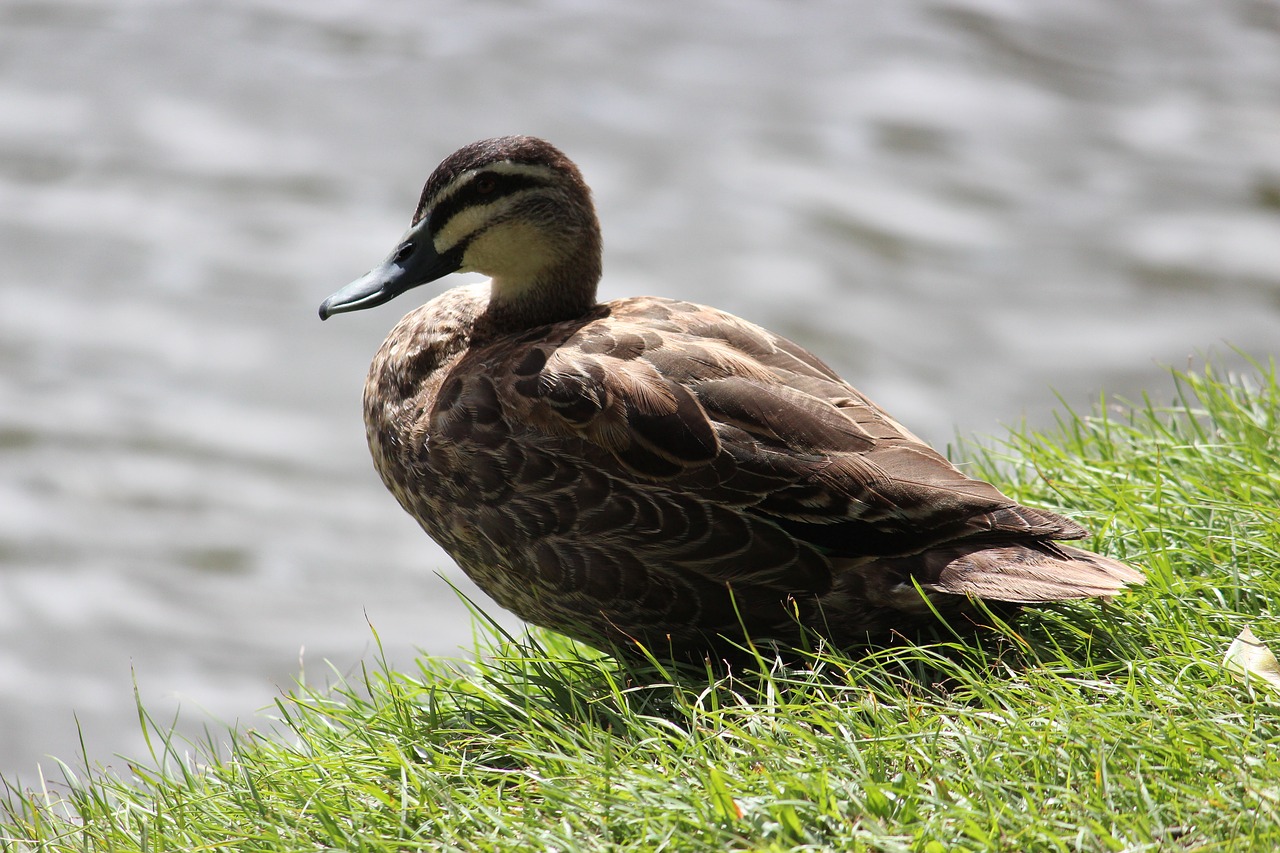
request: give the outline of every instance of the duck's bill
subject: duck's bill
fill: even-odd
[[[450,252],[443,254],[437,252],[429,236],[414,229],[407,234],[405,239],[382,264],[329,296],[319,307],[319,315],[322,321],[335,314],[362,310],[383,304],[414,287],[434,281],[459,269],[458,253]]]

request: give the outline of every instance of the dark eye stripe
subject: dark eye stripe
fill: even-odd
[[[547,181],[541,177],[525,174],[514,174],[489,172],[482,175],[491,180],[493,188],[487,192],[480,192],[479,178],[474,179],[455,193],[442,200],[430,213],[429,232],[433,234],[438,233],[451,218],[463,209],[479,204],[488,204],[495,200],[527,188],[543,186],[547,186]]]

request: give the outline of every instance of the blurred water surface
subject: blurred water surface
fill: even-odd
[[[368,462],[358,407],[364,370],[383,335],[430,287],[388,307],[319,324],[318,301],[381,258],[406,226],[422,181],[442,156],[472,139],[518,131],[548,137],[578,161],[595,189],[606,233],[605,298],[649,292],[712,303],[777,329],[815,350],[916,431],[937,443],[1019,421],[1046,422],[1062,396],[1086,409],[1100,392],[1167,392],[1166,365],[1228,343],[1265,358],[1280,350],[1280,6],[1268,0],[1148,2],[970,0],[647,3],[297,0],[3,0],[0,4],[0,774],[30,781],[49,754],[79,763],[78,720],[92,762],[143,751],[132,697],[133,673],[148,709],[191,733],[211,719],[248,722],[303,670],[313,681],[372,657],[371,621],[395,663],[410,665],[415,647],[446,654],[470,643],[469,617],[436,573],[461,576],[383,490]]]

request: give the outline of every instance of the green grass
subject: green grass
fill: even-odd
[[[541,850],[1280,850],[1280,696],[1223,668],[1223,651],[1246,624],[1263,640],[1280,638],[1280,388],[1273,365],[1242,378],[1176,373],[1170,405],[1105,403],[1090,417],[1067,413],[1049,435],[1018,431],[1000,448],[967,448],[974,473],[992,478],[1020,500],[1072,513],[1098,532],[1091,546],[1146,568],[1149,584],[1109,604],[1073,603],[1027,614],[1014,628],[980,642],[897,648],[860,660],[820,653],[807,666],[784,669],[761,657],[755,674],[628,669],[548,633],[513,641],[477,620],[489,637],[466,665],[421,659],[416,672],[373,671],[319,690],[304,686],[275,706],[273,730],[222,735],[229,747],[177,742],[140,713],[154,749],[123,778],[99,768],[0,798],[0,846],[5,850]]]

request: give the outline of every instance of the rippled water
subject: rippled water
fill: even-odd
[[[397,664],[410,664],[414,646],[445,654],[469,642],[469,619],[436,570],[459,582],[458,572],[382,490],[365,452],[358,400],[367,359],[409,301],[319,324],[318,301],[380,258],[406,226],[424,177],[442,156],[471,139],[518,131],[547,136],[578,160],[595,189],[607,234],[605,298],[649,292],[713,303],[780,330],[817,351],[914,429],[935,441],[1052,415],[1056,391],[1085,408],[1102,391],[1167,390],[1161,367],[1227,342],[1266,358],[1280,350],[1280,6],[1273,2],[805,2],[410,2],[3,0],[0,4],[0,772],[30,780],[49,753],[78,763],[77,719],[93,762],[142,751],[131,690],[134,675],[148,709],[195,732],[209,719],[248,721],[301,671],[314,681],[371,658],[371,621]]]

